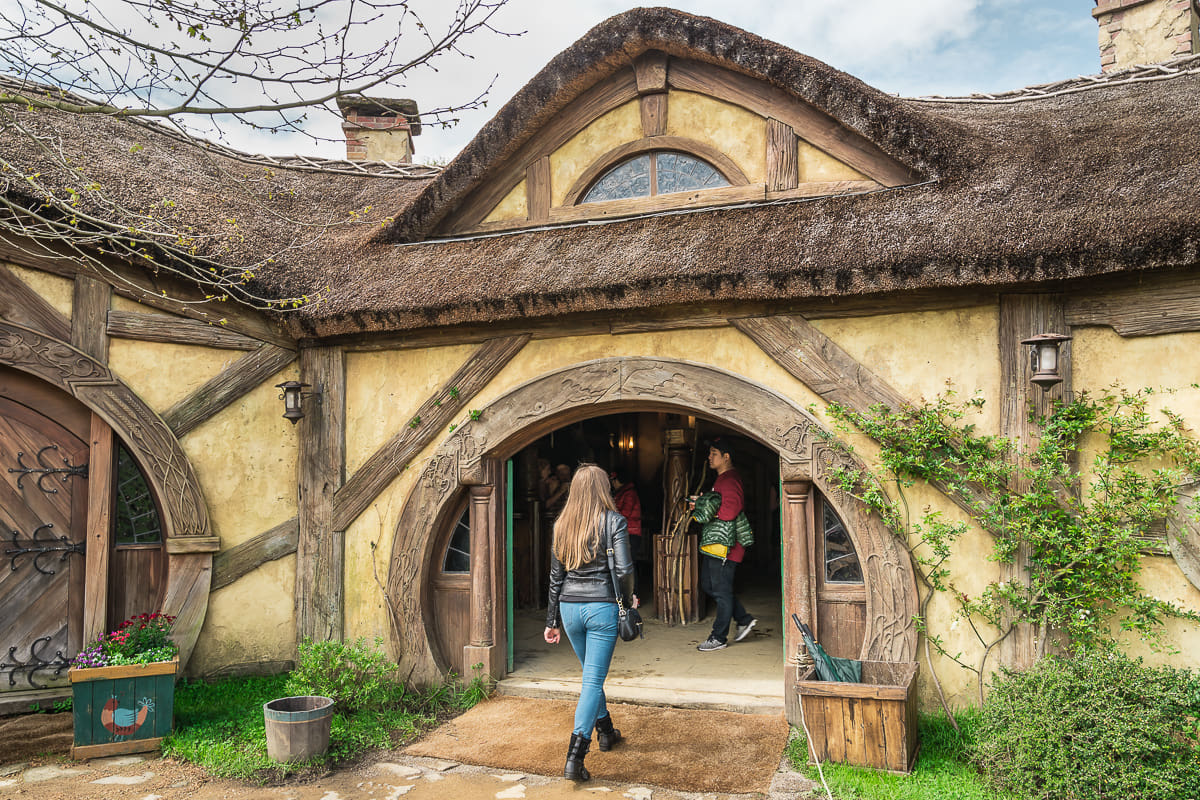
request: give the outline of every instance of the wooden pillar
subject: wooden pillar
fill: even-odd
[[[785,677],[785,711],[788,721],[799,726],[800,714],[799,696],[795,686],[796,672],[790,660],[797,652],[802,638],[792,619],[792,614],[796,614],[806,624],[813,626],[814,620],[813,589],[809,556],[811,538],[808,503],[812,485],[810,481],[797,480],[783,482],[781,559],[783,575],[783,586]]]
[[[495,564],[499,548],[495,547],[496,509],[496,486],[489,484],[470,486],[470,505],[469,509],[471,560],[470,631],[469,644],[464,647],[461,675],[465,679],[472,678],[474,665],[482,663],[488,675],[496,675],[496,603]]]
[[[1001,435],[1015,443],[1019,450],[1027,451],[1036,446],[1039,436],[1038,423],[1029,421],[1030,411],[1040,417],[1050,410],[1052,404],[1070,396],[1072,389],[1071,342],[1064,342],[1059,351],[1059,369],[1064,381],[1046,392],[1031,383],[1029,346],[1020,344],[1022,340],[1047,332],[1070,334],[1061,296],[1044,294],[1001,295],[999,325],[999,351],[1001,370]],[[1000,663],[1013,669],[1027,669],[1038,659],[1038,648],[1033,625],[1021,624],[998,646]],[[1002,580],[1028,582],[1029,549],[1021,544],[1015,554],[1013,563],[1002,565]],[[1029,487],[1018,475],[1011,488],[1019,492]]]
[[[102,634],[108,632],[107,615],[108,581],[113,503],[114,437],[112,429],[94,412],[91,416],[90,449],[87,490],[87,513],[84,586],[82,610],[82,642],[93,642]]]
[[[297,426],[300,445],[298,485],[298,511],[299,527],[294,600],[297,642],[307,637],[315,641],[340,641],[344,635],[344,532],[333,529],[334,495],[344,480],[345,450],[345,379],[343,350],[333,347],[304,348],[300,354],[301,381],[311,384],[312,396],[304,399],[305,415]]]

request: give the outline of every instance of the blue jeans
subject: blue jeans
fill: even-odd
[[[573,732],[591,739],[596,720],[608,714],[603,686],[610,666],[618,634],[618,607],[613,602],[563,602],[560,607],[563,628],[582,666],[582,687],[576,710]]]

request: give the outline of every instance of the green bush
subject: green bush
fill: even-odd
[[[373,646],[363,639],[350,643],[330,641],[316,642],[306,639],[299,647],[299,661],[288,682],[288,691],[295,695],[319,695],[333,699],[339,711],[379,710],[400,706],[405,700],[406,691],[398,673],[398,667],[382,650],[382,639],[376,639]]]
[[[995,685],[983,708],[972,751],[973,759],[995,786],[1031,800],[1175,800],[1179,798],[1200,798],[1200,675],[1169,667],[1153,668],[1115,652],[1081,654],[1072,658],[1047,658],[1026,672],[1005,674]]]

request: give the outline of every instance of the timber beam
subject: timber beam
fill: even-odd
[[[242,397],[296,359],[296,353],[270,344],[262,344],[258,349],[243,357],[178,402],[163,414],[163,419],[179,439]]]

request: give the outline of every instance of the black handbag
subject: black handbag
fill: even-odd
[[[636,608],[625,608],[618,580],[615,573],[614,552],[610,535],[607,550],[608,567],[614,590],[614,594],[618,608],[618,631],[621,641],[631,641],[638,638],[644,638],[642,617]]]

